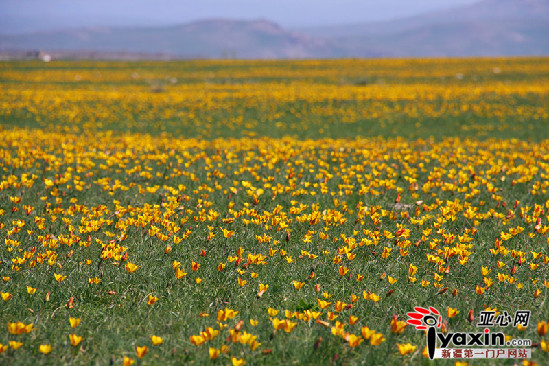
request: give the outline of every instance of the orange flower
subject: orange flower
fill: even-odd
[[[8,322],[8,329],[9,333],[16,335],[18,335],[24,333],[30,333],[33,329],[33,324],[31,323],[27,325],[21,322],[17,322],[15,323]]]
[[[75,334],[70,334],[69,337],[70,341],[72,346],[78,346],[80,344],[83,339],[84,338]]]
[[[192,271],[197,271],[200,267],[201,265],[199,263],[192,261],[191,263],[191,267]]]
[[[61,282],[65,279],[66,279],[67,276],[59,275],[61,274],[55,274],[54,272],[54,274],[56,281]]]
[[[346,304],[341,301],[337,300],[336,303],[336,311],[338,312],[342,312],[345,307],[348,304]]]
[[[288,333],[290,333],[294,328],[297,324],[297,323],[289,321],[290,320],[284,320],[285,324],[284,325],[284,331]]]
[[[374,330],[370,330],[368,326],[365,326],[361,328],[361,333],[365,340],[366,339],[370,339],[372,335],[376,334]]]
[[[541,336],[542,336],[546,335],[549,330],[549,324],[545,321],[541,321],[537,323],[537,334]]]
[[[197,346],[198,346],[206,342],[207,338],[201,335],[192,335],[190,338],[191,343],[192,343]]]
[[[235,232],[234,231],[230,231],[225,229],[221,229],[223,230],[223,235],[225,238],[229,238],[233,236]]]
[[[385,337],[380,333],[375,333],[370,336],[370,344],[374,346],[376,346],[380,344],[384,341],[385,341]]]
[[[148,296],[148,302],[147,300],[148,305],[153,305],[158,299],[159,301],[159,298],[154,296],[150,294]]]
[[[317,299],[319,307],[322,309],[324,309],[331,305],[331,302],[328,302],[323,300]]]
[[[398,350],[401,355],[405,355],[409,353],[413,352],[416,350],[417,346],[414,346],[409,343],[405,343],[407,344],[397,344]]]
[[[355,347],[361,344],[364,340],[362,337],[354,335],[355,334],[349,334],[348,339],[347,338],[350,347]]]
[[[447,314],[449,318],[452,318],[456,316],[459,312],[457,309],[453,308],[449,308],[451,307],[447,308]]]
[[[127,261],[125,267],[128,273],[133,273],[140,267],[132,263],[128,262]]]
[[[136,346],[136,351],[138,359],[139,358],[143,358],[147,353],[149,349],[147,346]]]
[[[391,331],[396,334],[401,334],[404,330],[408,324],[404,321],[398,321],[396,315],[394,315],[392,319],[390,324],[391,328]]]

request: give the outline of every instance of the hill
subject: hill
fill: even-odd
[[[175,57],[194,58],[280,58],[329,57],[333,51],[327,40],[283,29],[275,23],[265,20],[246,21],[240,20],[214,19],[200,21],[169,27],[114,27],[88,28],[15,35],[0,36],[0,49],[28,49],[85,51],[96,50],[111,52],[120,51],[137,53],[141,52],[169,54]]]
[[[166,27],[115,27],[87,28],[14,35],[0,35],[0,50],[44,50],[86,55],[93,51],[112,55],[120,52],[139,55],[147,54],[175,58],[248,58],[266,59],[291,58],[383,57],[440,57],[549,55],[549,0],[484,0],[467,6],[390,21],[307,28],[288,30],[268,20],[241,20],[213,19]]]

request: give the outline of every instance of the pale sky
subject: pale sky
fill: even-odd
[[[342,24],[392,19],[478,2],[480,0],[191,0],[0,0],[0,33],[17,33],[46,30],[54,30],[85,26],[150,26],[179,24],[206,18],[255,19],[261,18],[272,20],[287,28]]]

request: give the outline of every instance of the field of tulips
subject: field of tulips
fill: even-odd
[[[163,364],[277,365],[282,364],[428,364],[425,333],[405,323],[414,307],[434,307],[443,315],[439,333],[484,331],[478,326],[480,311],[493,311],[498,320],[522,310],[532,311],[528,324],[495,325],[493,331],[505,332],[506,340],[530,339],[533,358],[506,362],[544,365],[549,359],[549,163],[549,58],[508,59],[122,62],[0,62],[0,364],[45,364],[152,365]]]

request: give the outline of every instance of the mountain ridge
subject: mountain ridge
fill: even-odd
[[[92,51],[168,55],[173,58],[245,58],[270,59],[364,57],[425,57],[549,55],[549,0],[483,0],[476,3],[449,10],[438,11],[391,21],[359,23],[348,25],[293,29],[286,29],[268,19],[240,20],[217,18],[199,20],[187,23],[161,27],[92,27],[14,35],[0,35],[0,50],[27,50],[87,52]]]

